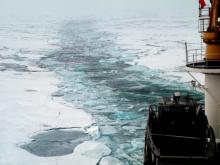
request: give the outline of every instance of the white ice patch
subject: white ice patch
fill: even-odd
[[[51,128],[86,127],[92,124],[92,121],[90,116],[84,112],[73,107],[74,106],[69,106],[56,102],[51,99],[51,94],[58,89],[56,86],[57,82],[52,73],[42,72],[27,73],[19,74],[15,74],[15,72],[1,72],[0,77],[0,92],[1,90],[0,101],[1,106],[0,109],[0,119],[3,124],[0,125],[0,138],[1,136],[0,144],[1,150],[5,152],[0,152],[0,164],[18,164],[27,160],[31,162],[38,158],[24,151],[17,146],[29,140],[33,133],[40,132],[43,130]],[[28,92],[31,90],[36,92]]]
[[[98,142],[88,141],[86,141],[76,147],[74,151],[74,153],[75,155],[86,156],[90,158],[98,159],[102,158],[102,157],[110,154],[111,152],[110,148],[103,144]]]
[[[106,156],[108,157],[105,157],[101,160],[100,165],[123,165],[123,162],[116,158],[110,156]]]
[[[57,164],[66,165],[71,165],[69,164],[78,165],[97,165],[101,158],[110,154],[111,152],[111,150],[105,145],[101,143],[92,141],[85,141],[85,142],[81,144],[76,147],[73,154],[68,156],[61,157],[57,162]]]
[[[90,126],[92,127],[88,127],[86,130],[86,131],[89,135],[95,139],[100,137],[100,133],[99,128],[98,126]]]
[[[101,130],[102,135],[109,135],[117,133],[117,130],[112,126],[103,126],[102,125]]]

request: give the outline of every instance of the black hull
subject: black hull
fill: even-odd
[[[160,104],[154,108],[151,106],[149,110],[148,117],[148,121],[146,129],[144,162],[144,165],[192,165],[218,165],[220,161],[217,161],[217,146],[215,142],[215,137],[212,129],[209,125],[205,114],[201,107],[196,102],[189,100],[180,101],[178,102],[171,102]]]

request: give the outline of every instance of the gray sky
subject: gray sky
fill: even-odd
[[[100,17],[116,17],[131,16],[140,15],[148,17],[154,16],[163,17],[161,16],[169,17],[173,16],[180,17],[187,17],[189,18],[197,16],[198,0],[0,0],[0,16],[7,17],[7,16],[26,17],[40,17],[44,16],[62,18],[72,17],[75,18]]]

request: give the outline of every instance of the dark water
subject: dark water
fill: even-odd
[[[39,65],[52,71],[56,72],[61,81],[59,89],[53,96],[63,96],[69,102],[73,103],[75,106],[84,110],[93,116],[96,121],[94,125],[99,127],[99,136],[94,137],[94,140],[102,142],[112,149],[111,155],[121,160],[126,164],[142,164],[143,158],[144,138],[147,115],[147,108],[149,104],[156,103],[159,96],[169,96],[175,91],[192,94],[201,99],[202,95],[197,92],[191,90],[188,84],[180,82],[179,77],[175,75],[169,77],[164,69],[155,69],[137,64],[132,64],[133,60],[137,59],[141,51],[140,49],[134,49],[135,45],[138,45],[135,40],[131,41],[134,44],[132,48],[120,46],[120,36],[128,37],[126,33],[122,33],[130,26],[137,30],[143,24],[139,21],[130,21],[128,22],[119,20],[115,23],[105,23],[98,21],[73,21],[64,24],[60,30],[58,35],[61,41],[58,43],[59,49],[49,54],[40,61]],[[152,46],[145,52],[141,52],[148,56],[154,56],[166,50],[166,46],[160,46],[159,42],[155,45],[151,45],[151,40],[147,34],[144,38],[145,46]],[[167,26],[165,30],[171,29],[172,25]],[[149,25],[157,24],[156,20]],[[142,23],[148,25],[147,20]],[[155,50],[154,52],[151,52],[151,48]],[[158,41],[161,39],[157,37]]]
[[[44,157],[59,156],[70,154],[71,154],[76,146],[84,141],[89,139],[88,135],[85,133],[81,131],[77,130],[70,130],[66,131],[61,129],[53,129],[46,132],[36,135],[32,137],[32,141],[28,144],[25,144],[20,147],[24,149],[35,155]]]

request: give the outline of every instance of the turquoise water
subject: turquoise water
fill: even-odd
[[[163,22],[163,28],[158,26],[158,22],[151,20],[126,20],[104,21],[98,21],[90,20],[88,21],[73,21],[65,22],[60,29],[57,35],[60,41],[56,45],[58,49],[50,53],[39,62],[39,66],[46,68],[56,73],[61,82],[59,86],[59,90],[54,96],[62,96],[69,102],[91,114],[95,120],[94,126],[99,126],[99,135],[93,139],[105,143],[112,151],[111,155],[121,160],[126,164],[142,164],[143,159],[144,139],[147,115],[147,108],[149,105],[157,102],[158,97],[163,96],[170,96],[174,91],[178,91],[194,95],[202,100],[202,94],[192,90],[189,83],[179,81],[182,75],[173,75],[164,69],[160,69],[160,61],[158,61],[158,68],[153,68],[133,62],[137,59],[140,60],[142,56],[156,56],[179,44],[181,36],[178,36],[178,28],[176,34],[167,34],[168,31],[174,30],[179,27],[183,27],[190,31],[191,27],[189,22]],[[170,36],[175,40],[168,41]],[[132,28],[130,39],[129,32]],[[140,41],[145,44],[140,46]],[[170,43],[167,46],[166,41]],[[141,28],[142,33],[139,33]],[[179,69],[174,67],[174,70]]]

